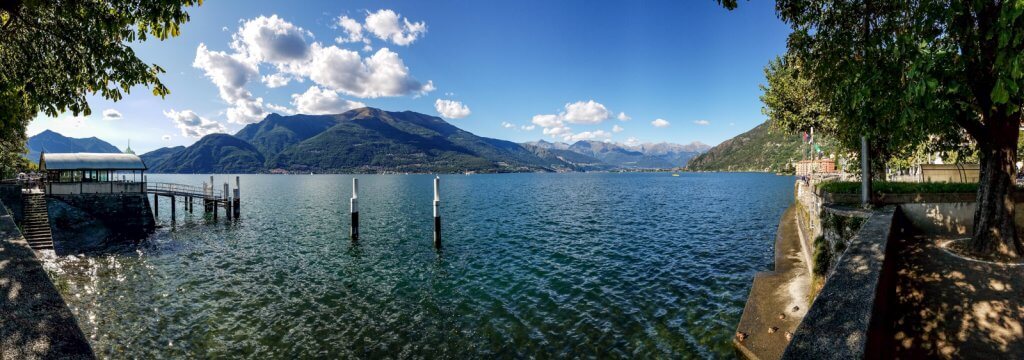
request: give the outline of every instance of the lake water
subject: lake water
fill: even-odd
[[[354,244],[348,238],[351,175],[242,175],[242,219],[234,222],[204,220],[199,204],[194,215],[186,215],[179,202],[178,220],[172,225],[167,198],[160,202],[160,228],[148,241],[116,253],[60,258],[48,267],[99,357],[120,358],[215,357],[291,358],[304,357],[484,358],[501,357],[732,357],[731,341],[755,272],[771,269],[773,241],[779,217],[792,198],[792,178],[763,174],[573,174],[441,175],[444,248],[438,253],[432,246],[432,175],[360,175],[361,240]],[[149,175],[149,180],[200,185],[208,175]],[[233,181],[234,176],[217,176],[217,183]]]

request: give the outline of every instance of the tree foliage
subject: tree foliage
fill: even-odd
[[[91,111],[85,97],[91,94],[118,101],[136,85],[149,86],[154,95],[164,96],[170,93],[157,76],[165,71],[155,64],[148,64],[137,57],[129,44],[155,38],[162,40],[179,34],[181,24],[189,20],[185,7],[200,4],[201,0],[127,1],[111,0],[6,0],[0,3],[0,107],[4,110],[0,114],[0,149],[3,159],[11,157],[10,152],[22,153],[25,139],[24,130],[31,118],[40,112],[52,117],[64,112],[89,115]]]
[[[760,86],[763,93],[760,99],[764,105],[762,112],[772,124],[774,128],[793,132],[800,131],[809,131],[813,128],[826,133],[836,133],[836,120],[829,115],[827,106],[824,102],[805,71],[801,71],[800,60],[794,56],[788,55],[771,60],[764,70],[767,83]]]
[[[788,41],[789,52],[803,61],[809,77],[836,121],[835,134],[843,143],[850,143],[862,135],[868,136],[875,154],[885,159],[896,154],[916,151],[920,145],[931,142],[948,147],[978,146],[981,174],[972,249],[986,253],[996,252],[1013,257],[1024,255],[1024,247],[1016,236],[1014,224],[1013,178],[1024,91],[1024,0],[973,0],[942,2],[910,2],[894,0],[829,1],[825,0],[779,0],[776,4],[779,16],[794,29]]]

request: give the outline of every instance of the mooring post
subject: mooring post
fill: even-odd
[[[441,221],[439,209],[440,204],[439,189],[439,183],[440,181],[439,176],[436,176],[434,180],[434,197],[433,204],[434,226],[434,245],[436,249],[441,249]]]
[[[357,241],[359,236],[359,223],[358,196],[358,179],[353,177],[352,182],[352,196],[350,200],[350,207],[351,221],[350,236],[352,241]]]
[[[227,220],[232,220],[231,200],[229,196],[229,183],[225,182],[223,185],[223,190],[222,197]]]
[[[236,176],[236,186],[233,195],[234,199],[233,206],[234,216],[237,221],[240,215],[240,176]]]

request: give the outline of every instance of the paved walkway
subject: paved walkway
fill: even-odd
[[[796,221],[795,205],[787,209],[780,221],[775,244],[775,270],[770,272],[760,272],[755,275],[753,285],[737,329],[738,335],[734,339],[734,343],[741,357],[760,359],[780,359],[789,341],[785,334],[794,332],[809,308],[808,299],[812,281],[801,248]],[[746,336],[741,342],[738,338]]]
[[[973,261],[953,256],[937,246],[939,239],[916,236],[907,236],[897,242],[900,252],[897,261],[897,277],[894,335],[894,358],[1024,359],[1024,266],[997,265]]]
[[[16,226],[12,218],[0,206],[0,359],[91,359],[95,356],[71,312]]]

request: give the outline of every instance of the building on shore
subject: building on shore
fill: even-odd
[[[800,176],[808,176],[817,173],[835,173],[836,169],[835,160],[829,158],[810,160],[804,160],[794,163],[795,175]]]
[[[46,195],[140,193],[145,193],[144,175],[147,168],[141,158],[133,154],[105,153],[44,153],[40,154],[39,165],[40,171],[45,174],[44,188]]]

